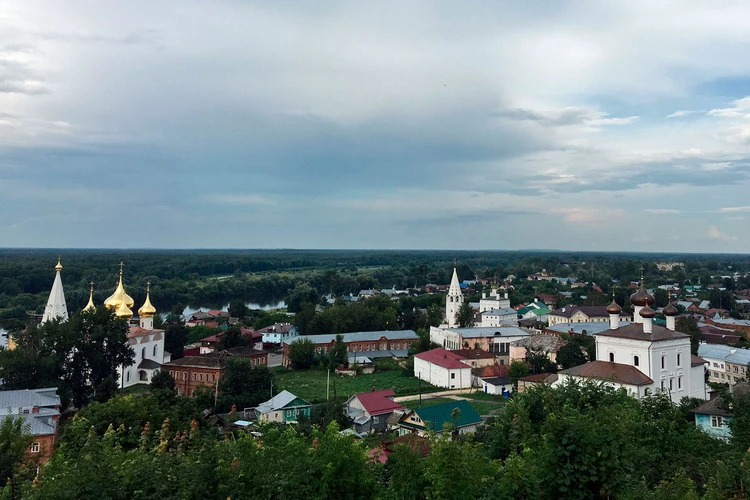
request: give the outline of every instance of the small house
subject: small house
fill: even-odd
[[[304,415],[309,418],[312,405],[306,401],[285,390],[280,393],[269,400],[259,405],[254,409],[257,420],[263,422],[296,423],[300,415]]]
[[[456,400],[432,406],[415,409],[405,413],[398,424],[398,431],[399,437],[413,432],[424,437],[431,431],[438,433],[448,430],[462,434],[475,431],[478,425],[483,422],[481,417],[466,400]]]
[[[377,391],[373,389],[369,392],[359,393],[352,396],[346,401],[346,411],[348,416],[353,419],[354,429],[357,433],[368,433],[372,431],[380,432],[386,430],[388,421],[395,410],[403,411],[407,409],[401,405],[394,401],[395,395],[394,389],[389,389]]]

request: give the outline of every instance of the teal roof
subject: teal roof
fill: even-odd
[[[518,315],[523,315],[530,311],[534,313],[537,316],[542,316],[550,313],[550,309],[544,304],[537,303],[537,308],[532,305],[526,306],[518,310]]]
[[[482,418],[466,400],[457,400],[423,408],[414,409],[420,418],[430,430],[442,431],[445,422],[454,423],[451,414],[456,407],[460,410],[460,417],[457,423],[459,427],[475,424],[482,423]]]

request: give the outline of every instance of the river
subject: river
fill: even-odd
[[[281,300],[270,304],[262,304],[250,302],[245,303],[247,307],[252,310],[264,310],[264,311],[283,308],[287,307],[285,301]],[[229,303],[227,303],[219,307],[215,305],[209,306],[205,305],[197,307],[191,306],[186,307],[183,312],[183,316],[188,317],[197,311],[200,310],[206,311],[212,309],[218,309],[224,311],[228,311]]]

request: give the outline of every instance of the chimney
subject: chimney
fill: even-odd
[[[38,413],[39,411],[39,407],[37,406],[33,406],[32,411],[32,413]]]

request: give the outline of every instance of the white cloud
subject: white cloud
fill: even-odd
[[[658,215],[667,214],[671,215],[680,214],[681,212],[680,210],[672,209],[645,209],[646,212]]]
[[[205,200],[216,204],[237,205],[245,205],[270,206],[277,205],[277,201],[269,197],[250,193],[246,194],[209,194],[204,196]]]
[[[568,223],[575,225],[590,225],[594,226],[606,224],[622,224],[628,217],[627,212],[622,209],[609,209],[596,207],[592,208],[588,207],[569,207],[558,210],[564,214],[564,220]]]
[[[678,110],[666,116],[666,118],[679,118],[699,113],[702,111],[696,110]]]
[[[733,207],[725,207],[721,208],[718,212],[723,213],[729,213],[746,212],[750,212],[750,206],[735,206]]]
[[[739,239],[736,237],[730,236],[723,232],[715,225],[711,225],[708,230],[707,235],[710,239],[725,241],[733,241]]]

